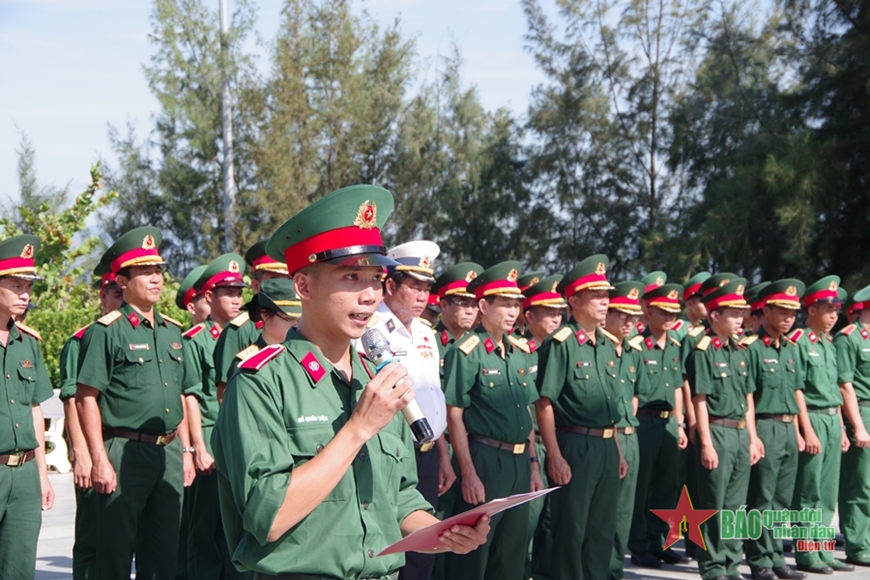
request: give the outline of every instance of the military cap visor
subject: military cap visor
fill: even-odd
[[[708,310],[713,310],[723,308],[750,309],[750,305],[746,301],[743,295],[745,290],[746,279],[737,277],[720,286],[702,297],[702,301],[706,304]]]
[[[760,298],[760,293],[772,283],[768,281],[764,281],[746,290],[744,294],[744,298],[750,306],[750,308],[753,312],[759,310],[763,309],[765,304],[763,299]]]
[[[640,315],[642,311],[640,299],[647,285],[641,281],[628,281],[617,283],[609,292],[609,298],[608,309],[612,309],[634,315]]]
[[[38,237],[33,235],[17,235],[0,242],[0,276],[11,276],[31,280],[42,280],[37,271],[35,263],[35,254],[39,251],[40,241]]]
[[[568,273],[559,285],[559,289],[567,298],[583,290],[610,290],[614,288],[607,279],[606,273],[609,266],[609,259],[604,255],[593,255],[580,262]]]
[[[485,270],[468,284],[467,290],[474,293],[475,298],[480,299],[491,296],[502,296],[515,299],[522,300],[523,296],[517,285],[521,263],[514,261],[506,261],[495,265]]]
[[[801,297],[805,291],[805,285],[800,280],[794,279],[782,279],[769,284],[758,292],[757,299],[765,305],[773,305],[793,310],[799,310],[801,307]]]
[[[207,265],[201,265],[196,267],[188,273],[182,281],[176,294],[175,302],[178,307],[183,310],[194,300],[201,295],[199,290],[201,286],[197,284],[202,275],[207,268]]]
[[[709,272],[700,272],[691,277],[686,283],[683,295],[684,302],[690,298],[699,294],[702,284],[712,276]]]
[[[557,289],[559,284],[562,280],[564,276],[556,274],[544,277],[526,288],[523,292],[522,308],[524,311],[536,306],[538,306],[561,309],[568,307],[564,299]]]
[[[440,274],[433,285],[431,292],[438,295],[439,299],[444,299],[449,296],[453,296],[471,298],[475,298],[474,292],[468,292],[467,285],[485,270],[481,265],[471,262],[461,262],[449,268]]]
[[[670,313],[680,313],[681,309],[680,296],[685,292],[682,285],[670,283],[672,284],[664,284],[655,288],[646,291],[641,299],[646,303],[647,307],[656,307]]]
[[[809,306],[818,302],[828,302],[838,304],[841,302],[839,297],[840,277],[833,275],[822,278],[808,287],[803,295],[802,302],[804,306]]]
[[[194,285],[200,293],[204,293],[218,287],[246,287],[247,285],[242,278],[241,264],[244,260],[236,254],[228,253],[220,256],[214,260],[208,265]]]
[[[316,201],[283,224],[272,236],[266,246],[266,254],[276,260],[283,259],[287,265],[288,273],[292,275],[306,266],[317,263],[325,263],[337,265],[382,266],[398,265],[395,261],[386,257],[387,252],[381,236],[381,229],[393,207],[393,196],[383,188],[367,185],[355,185],[338,190]]]
[[[116,276],[112,271],[102,264],[98,264],[93,271],[93,275],[99,279],[94,284],[94,288],[100,289],[113,284],[117,285]]]
[[[539,283],[545,276],[545,272],[541,271],[535,271],[522,274],[517,280],[517,285],[521,292],[525,293],[528,288]]]
[[[99,264],[117,275],[120,270],[128,267],[139,266],[164,265],[165,261],[159,254],[158,248],[162,241],[162,234],[157,228],[146,226],[133,229],[117,239],[103,255]]]
[[[286,275],[288,274],[287,267],[283,260],[279,261],[276,260],[266,254],[266,247],[269,240],[268,238],[258,242],[249,248],[245,255],[245,262],[255,271],[268,271]]]
[[[644,293],[652,290],[666,283],[667,279],[666,273],[662,271],[654,271],[641,278],[640,282],[644,284]]]
[[[297,319],[302,314],[301,303],[295,291],[293,279],[277,278],[263,282],[257,295],[257,302],[260,307],[284,314]]]

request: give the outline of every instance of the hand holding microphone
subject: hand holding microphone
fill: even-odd
[[[376,372],[380,373],[388,364],[395,361],[389,342],[378,329],[367,329],[363,335],[361,341],[367,356],[376,366]],[[415,438],[418,443],[431,442],[434,438],[434,432],[416,400],[412,400],[401,410]],[[398,387],[404,382],[405,378],[401,377],[394,387]]]

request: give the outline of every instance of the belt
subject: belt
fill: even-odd
[[[727,427],[734,428],[741,430],[745,429],[746,425],[746,421],[743,419],[739,420],[734,420],[722,418],[717,418],[711,417],[709,421],[710,424],[715,424],[722,425]]]
[[[435,441],[431,441],[424,443],[420,444],[416,442],[414,443],[415,449],[421,453],[426,453],[432,450],[435,446]]]
[[[795,415],[791,414],[756,414],[756,419],[766,420],[767,419],[771,419],[780,421],[784,423],[791,423],[795,420]]]
[[[601,429],[576,426],[557,426],[557,429],[563,431],[581,435],[585,435],[599,437],[606,439],[612,438],[616,429],[614,428],[605,428]]]
[[[808,406],[807,411],[810,413],[815,413],[834,416],[838,414],[838,407],[818,408],[809,408]]]
[[[665,410],[658,410],[642,408],[637,409],[637,414],[641,414],[646,415],[655,416],[662,419],[669,419],[674,413],[673,411]]]
[[[486,437],[474,434],[469,434],[468,436],[469,440],[484,444],[501,450],[511,451],[515,455],[524,453],[526,449],[526,442],[513,444],[511,443],[506,443]]]
[[[289,573],[282,574],[275,575],[261,574],[257,574],[257,579],[284,580],[332,580],[332,577],[317,575]],[[398,572],[393,572],[384,576],[374,577],[359,577],[355,580],[396,580],[398,577]]]
[[[34,458],[34,450],[30,450],[26,451],[17,451],[5,454],[0,454],[0,465],[4,465],[12,467],[20,466]]]
[[[112,436],[120,437],[135,441],[153,444],[160,446],[165,446],[171,443],[176,438],[177,432],[175,429],[167,433],[159,435],[142,433],[135,431],[111,427],[103,426],[103,432]]]
[[[859,407],[870,407],[870,400],[860,400],[857,402]]]
[[[627,426],[625,427],[616,427],[615,429],[616,431],[625,435],[632,435],[636,432],[636,428],[633,426]]]

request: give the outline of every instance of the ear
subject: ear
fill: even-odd
[[[489,305],[489,303],[483,298],[478,301],[478,308],[482,315],[486,315]]]
[[[119,287],[123,290],[126,290],[129,284],[129,279],[125,276],[121,275],[117,275],[119,276],[116,276],[116,282]]]
[[[194,301],[190,301],[186,306],[186,310],[193,316],[195,315],[195,311],[196,309]]]
[[[207,303],[211,304],[215,301],[216,296],[213,290],[207,290],[204,294],[205,299]]]
[[[295,290],[300,301],[310,301],[313,295],[312,288],[312,282],[313,278],[309,271],[300,271],[294,275],[293,280]]]
[[[397,286],[395,280],[391,279],[392,278],[387,278],[384,283],[384,288],[386,295],[391,296],[395,294],[397,290]]]

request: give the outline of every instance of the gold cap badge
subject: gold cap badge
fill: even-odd
[[[786,288],[785,294],[789,296],[796,296],[797,294],[797,290],[795,286],[790,286]]]
[[[155,249],[155,241],[152,235],[146,235],[143,240],[142,248],[148,250]]]
[[[507,280],[511,282],[515,282],[517,280],[518,274],[517,270],[516,269],[512,269],[508,272],[507,279]]]
[[[467,273],[465,279],[467,282],[471,282],[473,280],[477,277],[477,275],[475,271],[472,270]]]
[[[535,277],[533,277],[530,282],[528,286],[532,286],[536,284],[540,281],[539,278]]]
[[[829,290],[834,291],[836,291],[838,287],[836,281],[832,281],[829,286]]]
[[[239,273],[240,271],[239,265],[237,261],[233,260],[231,260],[229,264],[229,271],[233,273]]]
[[[595,274],[600,275],[604,275],[606,272],[606,268],[604,264],[605,263],[598,263],[597,268],[596,266]]]
[[[358,227],[362,229],[373,229],[376,225],[377,208],[375,203],[367,200],[360,205],[356,218],[353,223]]]
[[[736,290],[736,294],[741,295],[743,295],[744,291],[744,286],[739,284]]]
[[[675,300],[678,298],[678,294],[677,290],[672,290],[668,293],[667,298],[671,300]]]
[[[34,254],[34,246],[31,244],[26,244],[23,248],[20,257],[27,259],[32,259]]]
[[[629,299],[634,300],[638,299],[639,295],[639,292],[637,288],[632,288],[629,292],[627,296]]]

